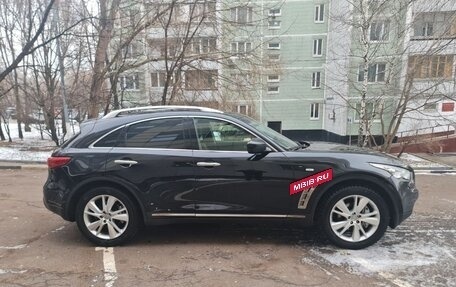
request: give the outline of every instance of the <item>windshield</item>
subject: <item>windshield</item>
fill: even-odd
[[[246,116],[236,114],[236,117],[251,126],[252,126],[260,133],[265,137],[281,147],[282,148],[286,150],[288,150],[297,149],[300,145],[295,142],[292,140],[264,125]]]

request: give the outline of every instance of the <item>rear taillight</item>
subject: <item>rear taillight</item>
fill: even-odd
[[[53,169],[61,167],[69,163],[71,159],[71,157],[67,157],[61,156],[63,157],[49,157],[47,161],[48,168]]]

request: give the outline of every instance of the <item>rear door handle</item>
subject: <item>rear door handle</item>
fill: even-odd
[[[128,168],[134,165],[138,164],[138,162],[133,160],[116,160],[113,162],[125,168]]]
[[[220,163],[216,162],[197,162],[197,166],[200,167],[217,167],[221,165]]]

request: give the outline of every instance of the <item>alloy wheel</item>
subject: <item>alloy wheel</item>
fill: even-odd
[[[90,233],[100,239],[113,239],[118,237],[124,233],[128,226],[129,218],[128,210],[123,202],[117,198],[111,195],[98,195],[89,200],[86,204],[84,208],[83,218],[85,226]]]
[[[339,200],[333,207],[330,214],[330,226],[335,235],[341,239],[350,242],[358,242],[363,241],[371,237],[377,230],[380,224],[380,219],[381,215],[378,207],[372,200],[367,197],[360,195],[350,195]]]

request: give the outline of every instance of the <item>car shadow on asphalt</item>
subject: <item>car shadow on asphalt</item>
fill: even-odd
[[[176,224],[163,225],[146,227],[140,231],[135,240],[134,240],[127,245],[174,244],[184,244],[188,243],[197,244],[209,244],[213,243],[222,244],[253,244],[257,243],[266,244],[300,245],[319,246],[323,246],[329,244],[327,240],[321,235],[316,227],[303,227],[298,224],[288,223],[198,223]]]

